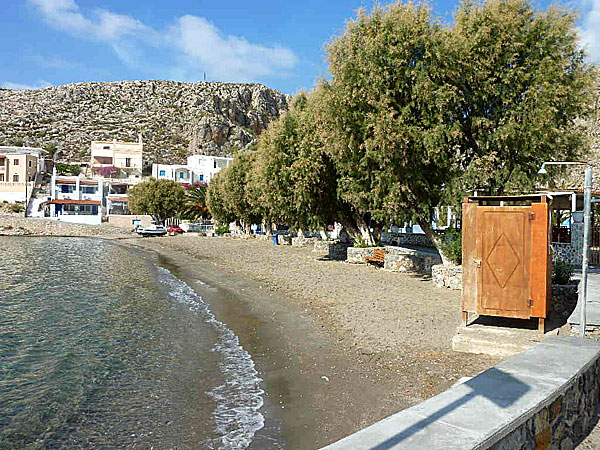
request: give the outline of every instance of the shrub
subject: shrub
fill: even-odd
[[[460,231],[452,228],[450,228],[441,236],[440,245],[440,250],[444,256],[451,260],[453,263],[458,265],[462,264],[462,235]]]
[[[215,229],[215,234],[220,235],[222,235],[230,232],[229,226],[227,224],[217,223]]]
[[[568,261],[561,259],[556,259],[553,264],[553,271],[552,280],[553,284],[561,285],[565,285],[569,284],[572,278],[574,272],[574,268],[573,264]]]
[[[354,238],[354,247],[359,248],[377,247],[378,243],[369,244],[362,236],[358,236]]]
[[[80,171],[80,166],[75,164],[56,163],[56,171],[57,171],[59,175],[66,175],[75,176],[79,175]]]
[[[11,206],[11,211],[15,213],[20,213],[24,211],[24,206],[20,204],[15,204]]]

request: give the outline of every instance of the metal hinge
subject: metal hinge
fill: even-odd
[[[528,306],[531,307],[535,304],[534,303],[533,299],[528,299]]]
[[[529,220],[535,220],[535,212],[530,212],[529,215]]]
[[[482,263],[482,261],[478,259],[474,259],[473,262],[477,268],[480,268]]]

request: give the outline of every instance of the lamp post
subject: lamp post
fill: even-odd
[[[580,316],[580,337],[585,338],[586,318],[587,290],[589,259],[590,238],[591,226],[591,191],[592,187],[593,171],[591,166],[584,162],[544,162],[538,173],[543,174],[547,173],[545,166],[550,165],[585,165],[584,194],[584,230],[582,254],[582,286],[579,298]]]

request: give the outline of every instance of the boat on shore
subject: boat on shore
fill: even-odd
[[[137,234],[141,235],[142,237],[157,236],[162,236],[167,234],[168,232],[166,228],[160,225],[153,224],[147,227],[140,227],[135,230]]]

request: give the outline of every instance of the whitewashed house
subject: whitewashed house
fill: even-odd
[[[62,221],[68,222],[98,225],[102,223],[102,209],[105,196],[105,182],[101,179],[91,179],[72,176],[58,176],[54,173],[52,177],[50,189],[50,199],[48,202],[50,218]]]
[[[183,184],[205,183],[209,183],[214,175],[224,168],[230,166],[234,158],[202,155],[192,155],[187,158],[187,164],[181,165],[153,164],[152,169],[152,176],[157,179],[166,179],[176,181]]]

